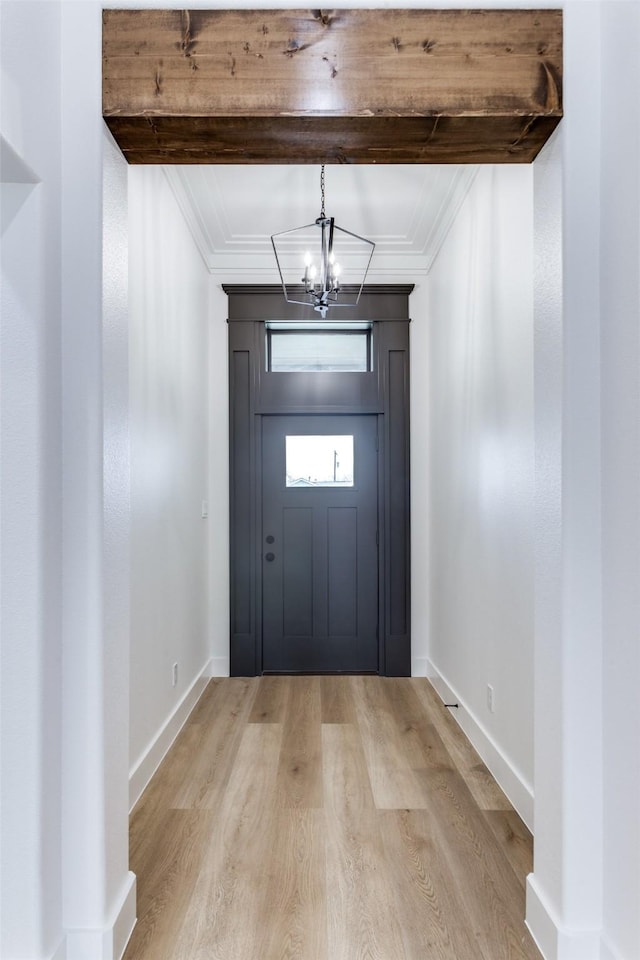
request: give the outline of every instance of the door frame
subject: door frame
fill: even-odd
[[[328,398],[316,390],[312,397],[307,388],[309,375],[273,374],[266,370],[266,324],[270,321],[304,323],[318,320],[311,308],[284,302],[280,286],[223,285],[228,296],[229,360],[230,577],[230,675],[254,676],[263,673],[262,652],[261,417],[278,414],[375,414],[378,418],[378,484],[379,576],[378,626],[380,675],[410,676],[411,670],[410,601],[409,296],[414,285],[368,286],[343,324],[371,322],[373,331],[373,371],[366,373],[311,375],[331,378],[332,393]]]

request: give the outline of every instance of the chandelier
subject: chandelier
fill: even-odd
[[[271,239],[286,302],[312,306],[324,319],[330,307],[354,306],[359,300],[376,244],[336,225],[333,217],[327,217],[325,210],[325,166],[322,164],[320,179],[321,205],[320,215],[313,223],[272,235]],[[355,278],[357,282],[344,284],[344,276],[347,272],[350,279]]]

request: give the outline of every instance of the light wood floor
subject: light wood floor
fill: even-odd
[[[524,924],[524,880],[531,867],[532,844],[530,835],[426,680],[367,677],[276,677],[213,680],[131,816],[131,862],[138,879],[138,922],[124,960],[517,960],[540,960]]]

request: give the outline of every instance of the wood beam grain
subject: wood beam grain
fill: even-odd
[[[104,10],[103,15],[103,115],[129,162],[230,163],[531,162],[562,117],[562,12],[557,10],[377,10]]]

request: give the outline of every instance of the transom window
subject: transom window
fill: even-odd
[[[371,331],[369,327],[365,329],[294,329],[290,330],[267,328],[267,369],[272,372],[367,372],[371,370]]]

